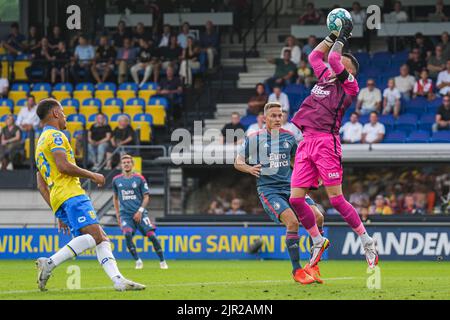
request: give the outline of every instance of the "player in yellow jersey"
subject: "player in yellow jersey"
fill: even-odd
[[[62,131],[66,128],[66,118],[61,105],[56,99],[45,99],[38,103],[37,114],[45,128],[37,143],[35,159],[38,170],[37,175],[38,188],[42,196],[52,209],[58,221],[58,229],[66,233],[71,233],[74,237],[69,243],[49,258],[39,258],[36,262],[38,269],[38,286],[40,290],[44,291],[52,270],[65,261],[69,260],[87,250],[95,247],[98,260],[118,291],[145,289],[145,286],[128,280],[121,275],[114,258],[109,240],[99,223],[94,209],[90,200],[86,195],[80,184],[79,178],[90,179],[99,186],[103,186],[105,182],[104,176],[81,168],[76,165],[73,151],[68,140]]]

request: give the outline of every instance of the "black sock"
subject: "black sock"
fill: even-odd
[[[135,260],[138,260],[139,258],[137,253],[135,244],[134,243],[132,238],[132,234],[126,233],[128,234],[125,234],[126,241],[127,247],[129,251]]]
[[[292,265],[293,269],[293,274],[296,270],[301,268],[300,261],[300,252],[299,241],[299,237],[297,232],[287,232],[286,237],[286,245]]]
[[[150,237],[148,238],[152,241],[154,249],[159,258],[161,262],[165,260],[164,257],[163,251],[159,241],[156,237],[155,235],[148,236]]]

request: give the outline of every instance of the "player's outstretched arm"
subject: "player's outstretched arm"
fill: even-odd
[[[318,44],[310,54],[308,57],[308,61],[313,69],[315,75],[319,80],[325,76],[329,76],[330,72],[324,62],[324,57],[329,51],[337,37],[333,34],[328,35],[323,41]]]
[[[250,174],[258,178],[260,177],[261,171],[261,166],[262,165],[258,164],[254,166],[251,166],[245,163],[245,159],[240,155],[237,155],[236,159],[235,160],[234,166],[236,170],[249,174]]]
[[[43,198],[47,204],[51,207],[50,197],[50,193],[48,187],[43,178],[40,172],[38,172],[36,173],[37,179],[37,186],[40,193]]]
[[[100,187],[105,184],[105,179],[103,175],[89,171],[90,170],[83,169],[74,164],[70,163],[67,158],[65,151],[61,150],[57,150],[53,152],[55,163],[59,172],[70,176],[75,177],[90,179]]]

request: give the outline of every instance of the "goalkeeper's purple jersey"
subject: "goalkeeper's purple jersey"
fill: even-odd
[[[304,101],[300,107],[299,111],[293,117],[292,122],[304,132],[307,131],[324,132],[338,135],[342,122],[343,116],[355,97],[359,90],[356,79],[351,75],[343,82],[339,81],[326,66],[323,62],[323,53],[313,51],[310,55],[309,59],[316,75],[319,80],[312,90],[310,95]],[[343,67],[340,63],[341,55],[336,54],[330,54],[329,59],[330,64],[334,72],[338,74],[343,71]]]

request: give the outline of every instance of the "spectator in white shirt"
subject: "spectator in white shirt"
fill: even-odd
[[[370,122],[366,124],[363,128],[362,141],[362,143],[366,143],[370,144],[379,143],[384,139],[385,133],[385,128],[383,124],[378,122],[378,115],[375,111],[370,114]]]
[[[411,97],[412,92],[416,81],[414,77],[413,76],[409,74],[409,69],[408,65],[405,64],[400,67],[400,75],[394,78],[395,82],[396,88],[400,91],[401,95],[404,100],[409,100]]]
[[[163,28],[163,32],[161,36],[161,38],[158,47],[168,47],[170,43],[171,31],[171,26],[168,24],[164,24]]]
[[[366,14],[364,10],[363,11],[360,4],[358,1],[354,1],[352,5],[352,11],[350,12],[352,19],[354,25],[363,25],[365,22],[366,18]]]
[[[286,46],[282,49],[281,53],[280,58],[283,59],[285,50],[290,50],[291,52],[291,61],[297,66],[298,66],[301,60],[301,50],[299,46],[298,47],[297,39],[293,36],[288,36],[286,39]]]
[[[381,91],[375,87],[375,81],[372,79],[367,79],[367,87],[361,90],[358,96],[356,108],[356,112],[363,115],[368,114],[373,111],[378,112],[380,111],[382,98]]]
[[[297,143],[303,140],[303,136],[301,131],[292,123],[288,121],[289,117],[289,113],[285,111],[283,111],[282,125],[282,129],[284,129],[291,132],[294,136],[297,142]]]
[[[450,92],[450,58],[446,63],[446,70],[442,71],[438,74],[437,82],[436,84],[440,94],[443,96],[449,94]]]
[[[362,125],[359,121],[359,117],[357,113],[353,112],[350,117],[350,121],[346,123],[341,127],[340,132],[342,135],[342,142],[345,143],[357,143],[361,142],[363,130],[363,126]]]
[[[384,90],[383,95],[383,115],[387,115],[393,113],[394,117],[398,117],[400,113],[401,105],[400,99],[401,97],[400,91],[395,87],[395,80],[393,79],[389,79],[388,82],[388,87]]]
[[[36,113],[37,107],[34,96],[30,95],[28,95],[27,100],[27,105],[26,107],[22,107],[19,113],[16,121],[16,125],[23,131],[28,131],[32,129],[37,129],[39,125],[40,121],[40,120]]]
[[[273,89],[273,93],[269,96],[268,100],[269,104],[271,102],[276,102],[280,104],[281,104],[283,112],[284,111],[285,111],[289,112],[290,108],[289,100],[287,95],[283,92],[280,86],[275,86]]]
[[[257,122],[249,126],[246,132],[246,136],[248,136],[264,128],[265,128],[265,120],[264,113],[262,112],[260,112],[257,117]]]
[[[6,78],[0,78],[0,98],[6,98],[8,97],[9,83],[8,79]],[[0,67],[0,71],[1,73],[1,69]]]
[[[407,13],[403,10],[402,9],[402,5],[400,1],[396,1],[394,5],[394,11],[393,11],[389,14],[394,17],[397,23],[406,22],[408,21],[408,17]]]

